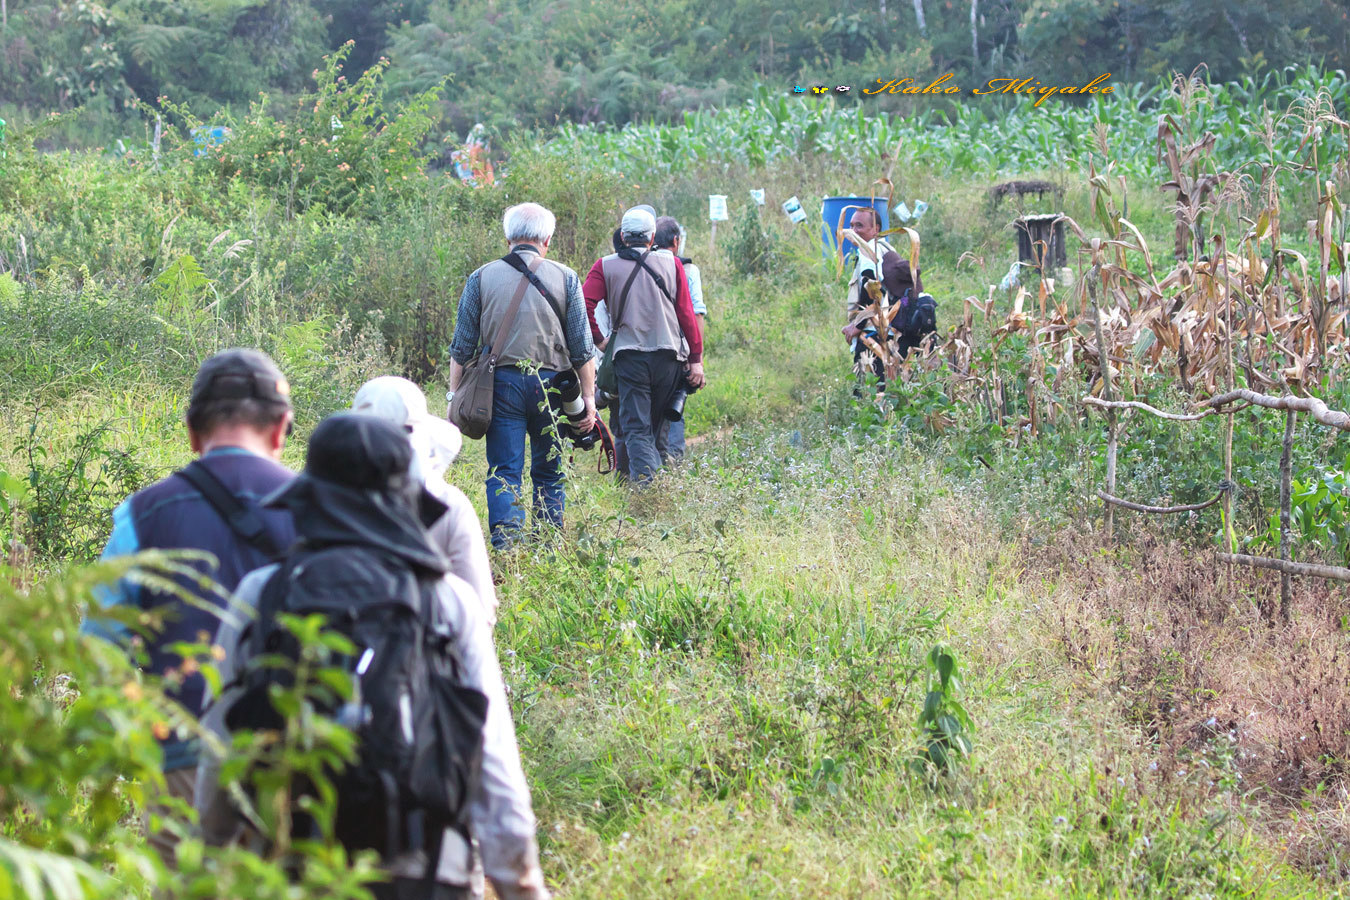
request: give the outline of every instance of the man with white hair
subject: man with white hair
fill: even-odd
[[[534,519],[561,528],[565,501],[562,467],[562,445],[545,395],[546,384],[559,370],[576,369],[587,418],[573,426],[582,433],[595,426],[594,350],[579,279],[571,268],[545,259],[556,225],[555,215],[537,203],[523,203],[506,210],[502,222],[509,253],[470,274],[459,302],[455,333],[450,350],[450,389],[457,390],[465,366],[485,346],[498,356],[493,376],[494,394],[491,423],[485,436],[488,473],[486,482],[490,537],[494,548],[505,549],[520,538],[526,521],[521,497],[525,439],[529,435]]]
[[[652,253],[657,220],[651,206],[641,205],[624,213],[620,227],[623,248],[593,264],[582,289],[591,314],[604,301],[612,324],[605,346],[614,341],[612,357],[619,393],[619,423],[627,451],[629,478],[642,485],[650,480],[668,456],[666,411],[680,386],[701,387],[704,382],[701,331],[693,309],[689,286],[681,261],[674,254]],[[599,334],[598,324],[591,318],[592,335]]]

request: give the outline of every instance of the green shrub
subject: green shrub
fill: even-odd
[[[351,83],[343,72],[343,63],[354,45],[350,42],[324,59],[323,68],[314,70],[317,90],[299,95],[292,115],[282,120],[272,115],[265,97],[254,103],[242,120],[224,111],[202,124],[185,107],[165,101],[165,109],[185,120],[190,132],[180,141],[175,152],[197,170],[209,174],[224,186],[235,178],[265,188],[289,213],[317,205],[338,213],[354,212],[373,217],[382,214],[398,201],[416,196],[424,190],[425,153],[420,144],[435,122],[432,110],[441,89],[440,84],[393,107],[386,103],[383,76],[390,62],[384,58]],[[192,130],[218,125],[230,128],[227,141],[193,140]]]
[[[956,659],[953,650],[938,644],[928,654],[928,688],[918,722],[923,747],[918,760],[920,771],[926,771],[930,765],[943,774],[952,771],[960,760],[969,757],[973,748],[969,736],[972,726],[969,716],[957,698],[960,686]]]
[[[737,222],[726,252],[735,270],[746,277],[767,273],[776,263],[777,234],[765,229],[758,212],[758,205],[751,202]]]
[[[80,632],[80,607],[88,603],[95,587],[125,575],[133,564],[139,566],[139,579],[171,592],[182,591],[167,576],[199,577],[179,556],[152,552],[68,572],[21,589],[8,577],[0,578],[0,617],[23,626],[0,631],[0,738],[0,897],[63,900],[119,900],[150,895],[181,900],[233,897],[242,900],[284,900],[303,895],[368,900],[369,892],[361,885],[375,874],[369,853],[353,861],[333,841],[285,843],[285,829],[275,818],[287,805],[270,802],[263,828],[287,866],[243,848],[208,848],[195,836],[180,803],[162,818],[166,827],[184,838],[178,847],[176,871],[167,870],[144,840],[139,810],[162,785],[162,752],[155,739],[172,731],[204,737],[198,724],[163,693],[163,680],[137,671],[124,651]],[[226,771],[240,771],[243,761],[267,756],[272,790],[286,791],[294,778],[326,779],[325,764],[350,755],[351,733],[314,715],[297,715],[283,736],[238,734],[232,746],[215,748],[226,756]],[[160,612],[124,608],[105,615],[136,633],[163,626]],[[312,668],[278,699],[304,705],[327,673]],[[307,655],[325,642],[312,621],[297,621]],[[198,647],[188,657],[214,678],[210,648]],[[331,826],[331,811],[316,803],[318,821]],[[260,781],[257,796],[271,798]],[[253,789],[254,784],[240,780],[235,787]]]

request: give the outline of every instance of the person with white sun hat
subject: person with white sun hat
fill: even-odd
[[[445,481],[445,473],[460,451],[463,439],[459,429],[451,422],[428,413],[426,396],[415,383],[397,376],[382,376],[369,381],[358,390],[352,405],[352,412],[373,415],[406,430],[414,450],[413,473],[422,479],[429,493],[448,507],[448,511],[428,529],[435,545],[448,559],[451,572],[469,583],[482,600],[489,622],[495,625],[497,602],[489,559],[479,519],[469,499],[463,491]]]

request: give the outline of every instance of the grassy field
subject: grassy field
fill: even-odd
[[[687,220],[708,296],[708,387],[689,401],[691,455],[642,493],[595,474],[592,454],[571,461],[566,534],[495,560],[504,578],[498,642],[537,808],[546,877],[569,898],[1063,897],[1269,897],[1338,895],[1350,870],[1344,761],[1350,756],[1350,684],[1342,590],[1298,582],[1292,624],[1267,624],[1279,581],[1214,564],[1217,512],[1163,524],[1121,518],[1112,549],[1099,539],[1102,423],[1075,413],[1034,441],[1014,427],[993,429],[980,407],[955,408],[922,376],[894,389],[899,405],[888,417],[851,398],[850,357],[839,335],[844,285],[820,259],[814,224],[790,230],[773,207],[783,199],[868,190],[886,161],[810,154],[762,171],[702,162],[643,185],[583,163],[520,153],[499,189],[474,191],[435,181],[393,198],[377,182],[341,215],[285,186],[233,177],[225,160],[184,160],[162,170],[102,158],[51,156],[10,162],[15,190],[0,208],[0,533],[12,577],[1,597],[0,674],[16,685],[0,706],[0,767],[0,896],[38,896],[19,877],[28,850],[112,872],[112,882],[82,870],[63,897],[144,896],[158,880],[176,897],[212,897],[212,878],[248,897],[283,897],[274,865],[232,857],[191,861],[207,883],[174,884],[138,860],[137,786],[154,746],[135,728],[155,719],[132,675],[62,637],[87,584],[74,568],[98,554],[116,501],[189,458],[180,418],[196,362],[217,347],[255,344],[274,354],[295,384],[299,430],[285,461],[300,466],[305,435],[371,375],[401,370],[421,379],[439,407],[443,349],[464,275],[499,252],[500,209],[528,196],[559,211],[559,258],[583,271],[604,249],[619,208],[644,199]],[[963,297],[984,298],[1013,259],[1012,208],[988,205],[990,176],[901,160],[893,176],[903,197],[933,204],[922,224],[924,286],[939,299],[940,329],[960,321]],[[1185,432],[1137,426],[1122,454],[1122,480],[1136,497],[1197,489],[1176,472],[1213,466],[1214,425]],[[970,752],[935,767],[932,735],[916,724],[940,678],[929,653],[946,647],[957,668],[939,700],[961,704]],[[1263,529],[1279,426],[1251,419],[1240,435],[1240,476],[1250,482],[1243,535]],[[1169,245],[1173,219],[1154,179],[1130,177],[1129,218],[1156,247]],[[483,510],[483,448],[470,441],[450,476]],[[97,772],[22,749],[26,729],[99,762]],[[732,196],[735,219],[713,241],[701,214],[710,185]],[[1092,220],[1089,185],[1058,171],[1025,173],[1062,182],[1069,216]],[[1299,470],[1342,460],[1339,440],[1300,441]],[[766,236],[743,225],[749,187],[769,192]],[[775,254],[768,271],[748,275],[742,250],[760,242]],[[49,688],[55,672],[74,672],[83,701]],[[1291,221],[1316,206],[1291,200]],[[115,715],[83,720],[90,703]]]
[[[582,471],[570,496],[568,548],[510,559],[500,634],[553,878],[568,897],[1289,896],[1333,892],[1340,876],[1343,797],[1332,773],[1340,737],[1327,732],[1328,708],[1311,709],[1306,690],[1344,684],[1336,593],[1309,588],[1291,630],[1269,630],[1255,607],[1278,590],[1273,581],[1221,575],[1204,551],[1141,532],[1136,543],[1104,555],[1091,525],[1028,472],[957,477],[930,445],[895,427],[866,435],[837,424],[848,409],[845,349],[833,339],[836,292],[815,284],[767,305],[754,288],[712,279],[722,304],[710,332],[712,385],[699,408],[720,408],[723,376],[770,416],[718,418],[722,428],[648,494],[634,495]],[[975,752],[949,776],[916,775],[911,765],[923,748],[915,725],[929,677],[925,656],[939,642],[956,651]],[[807,325],[806,347],[760,348],[742,355],[718,343],[728,320],[757,314]],[[482,468],[473,447],[455,477],[472,494]],[[1012,453],[994,459],[995,469],[1018,465]]]

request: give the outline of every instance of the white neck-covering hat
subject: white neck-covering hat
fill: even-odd
[[[366,383],[358,390],[352,405],[352,411],[378,417],[407,431],[416,453],[416,468],[439,475],[445,471],[458,455],[462,446],[462,433],[453,423],[428,413],[426,397],[420,388],[409,380],[396,376],[380,376]]]

